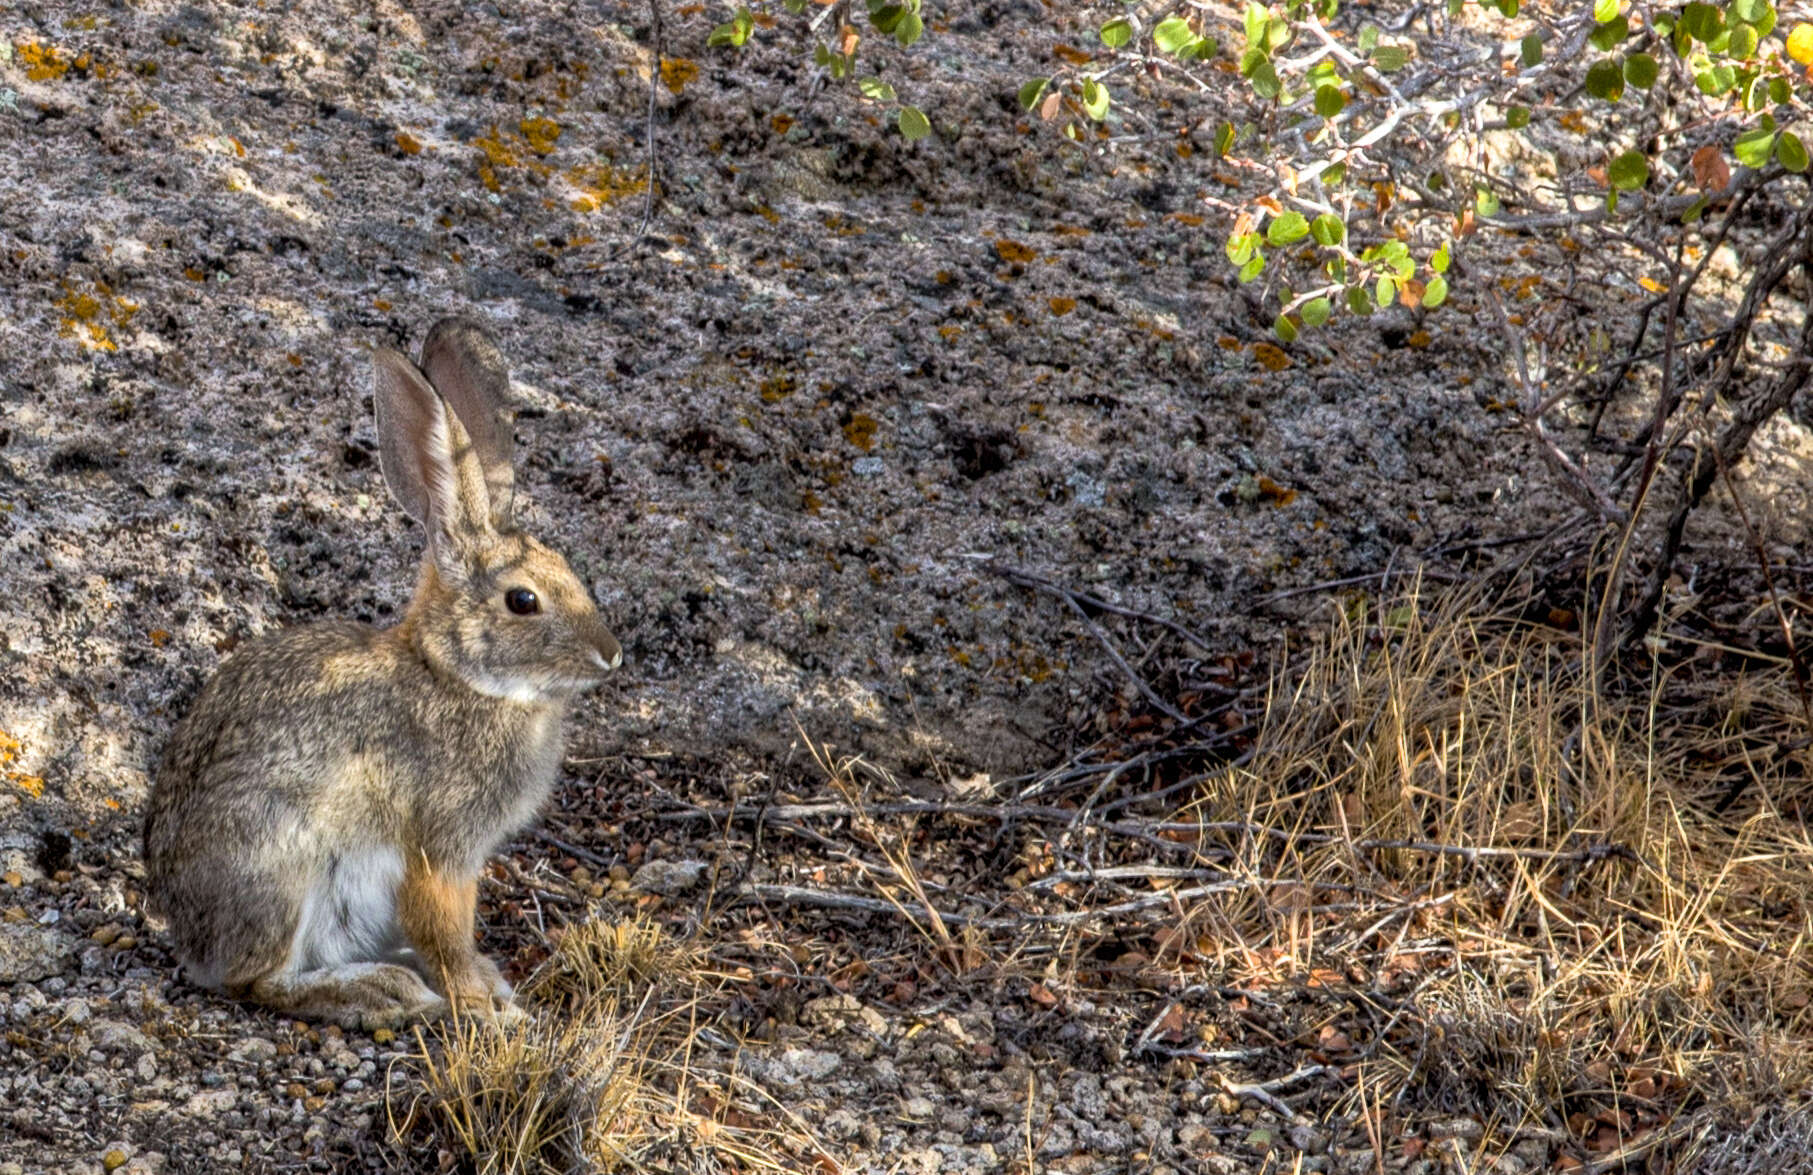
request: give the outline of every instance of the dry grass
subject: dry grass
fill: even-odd
[[[409,1068],[419,1085],[404,1106],[393,1087],[392,1131],[398,1142],[448,1168],[488,1175],[563,1175],[575,1171],[736,1172],[798,1170],[836,1171],[801,1124],[736,1075],[695,1065],[692,1046],[698,1004],[711,980],[692,953],[667,940],[653,923],[590,921],[567,927],[553,953],[522,990],[527,1019],[505,1027],[463,1019],[417,1029],[417,1051]]]
[[[1803,705],[1785,666],[1731,672],[1724,650],[1677,647],[1644,678],[1589,679],[1575,632],[1484,612],[1471,596],[1351,603],[1313,644],[1290,657],[1263,697],[1228,688],[1223,728],[1252,730],[1251,750],[1233,767],[1209,765],[1228,744],[1147,737],[1107,743],[994,799],[925,802],[880,767],[814,747],[823,786],[809,797],[686,809],[733,828],[805,836],[818,867],[813,886],[730,883],[713,902],[761,901],[740,942],[782,958],[833,959],[832,950],[802,950],[816,908],[874,918],[888,959],[861,942],[836,974],[851,982],[901,983],[1021,992],[1046,1008],[1089,986],[1258,999],[1284,1034],[1238,1038],[1241,1017],[1156,1020],[1136,1037],[1134,1053],[1212,1067],[1226,1091],[1290,1116],[1306,1110],[1394,1160],[1425,1123],[1464,1115],[1485,1125],[1476,1143],[1442,1142],[1469,1169],[1532,1139],[1591,1173],[1654,1162],[1740,1174],[1813,1165],[1813,1129],[1796,1105],[1813,1089],[1813,847],[1802,814],[1813,803]],[[695,1064],[688,1045],[727,989],[649,923],[573,925],[524,993],[535,1020],[505,1033],[454,1025],[422,1042],[422,1095],[407,1124],[478,1172],[566,1170],[576,1161],[622,1170],[836,1169],[801,1128],[753,1087]],[[1263,1079],[1233,1082],[1229,1055]]]
[[[1801,704],[1785,669],[1696,681],[1697,659],[1641,682],[1597,689],[1582,671],[1580,638],[1553,628],[1472,614],[1468,598],[1352,607],[1304,658],[1293,685],[1277,681],[1252,758],[1239,769],[1219,774],[1175,823],[1198,825],[1203,857],[1272,884],[1216,894],[1191,907],[1183,936],[1256,981],[1328,968],[1381,994],[1378,1036],[1355,1046],[1362,1087],[1402,1110],[1421,1105],[1466,1110],[1514,1131],[1561,1131],[1592,1154],[1631,1145],[1684,1112],[1764,1104],[1813,1084],[1808,993],[1813,982],[1813,844],[1799,815],[1809,795]],[[1740,782],[1737,803],[1715,811]]]

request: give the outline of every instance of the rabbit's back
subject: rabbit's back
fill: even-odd
[[[154,870],[178,838],[216,842],[259,831],[244,821],[251,814],[311,813],[336,790],[333,766],[359,757],[363,748],[392,741],[398,716],[389,711],[387,678],[398,670],[378,631],[362,624],[329,622],[282,630],[244,645],[220,667],[177,727],[157,773],[147,825],[147,852]],[[181,811],[181,822],[168,819]]]

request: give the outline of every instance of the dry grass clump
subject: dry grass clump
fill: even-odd
[[[409,1067],[420,1083],[405,1107],[392,1089],[392,1131],[401,1143],[448,1168],[488,1175],[563,1175],[576,1171],[740,1172],[804,1168],[834,1170],[795,1119],[771,1105],[759,1106],[765,1095],[735,1076],[694,1064],[692,1045],[697,1006],[709,978],[697,971],[693,952],[665,938],[652,922],[591,920],[566,927],[549,959],[522,987],[526,1019],[508,1025],[453,1019],[417,1031],[417,1052]]]
[[[1198,828],[1203,857],[1269,883],[1211,896],[1188,915],[1239,967],[1274,972],[1333,966],[1385,993],[1378,1037],[1363,1050],[1373,1076],[1408,1103],[1462,1108],[1518,1125],[1560,1128],[1599,1151],[1629,1134],[1631,1121],[1601,1108],[1686,1108],[1762,1101],[1811,1084],[1809,995],[1813,990],[1813,845],[1800,815],[1810,796],[1802,703],[1785,668],[1752,673],[1736,688],[1689,656],[1640,680],[1596,684],[1583,668],[1579,637],[1541,624],[1473,614],[1471,599],[1411,599],[1344,612],[1328,639],[1304,656],[1295,684],[1277,683],[1250,760],[1216,776],[1172,828]]]

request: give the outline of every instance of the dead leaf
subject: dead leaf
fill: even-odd
[[[1715,144],[1707,144],[1694,152],[1690,159],[1690,167],[1698,187],[1707,194],[1716,194],[1726,189],[1730,182],[1730,169],[1723,156],[1722,148]]]

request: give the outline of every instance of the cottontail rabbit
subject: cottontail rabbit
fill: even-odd
[[[166,917],[192,980],[289,1014],[375,1029],[453,1007],[466,1014],[515,1013],[510,985],[474,942],[476,877],[493,848],[529,821],[551,790],[561,753],[563,715],[572,698],[621,664],[621,650],[563,557],[514,528],[508,378],[501,355],[480,326],[449,318],[429,331],[419,367],[387,348],[375,355],[375,403],[384,479],[405,510],[427,528],[427,543],[415,593],[400,623],[382,630],[347,621],[292,628],[247,644],[222,666],[176,729],[153,786],[144,845],[153,906]]]

